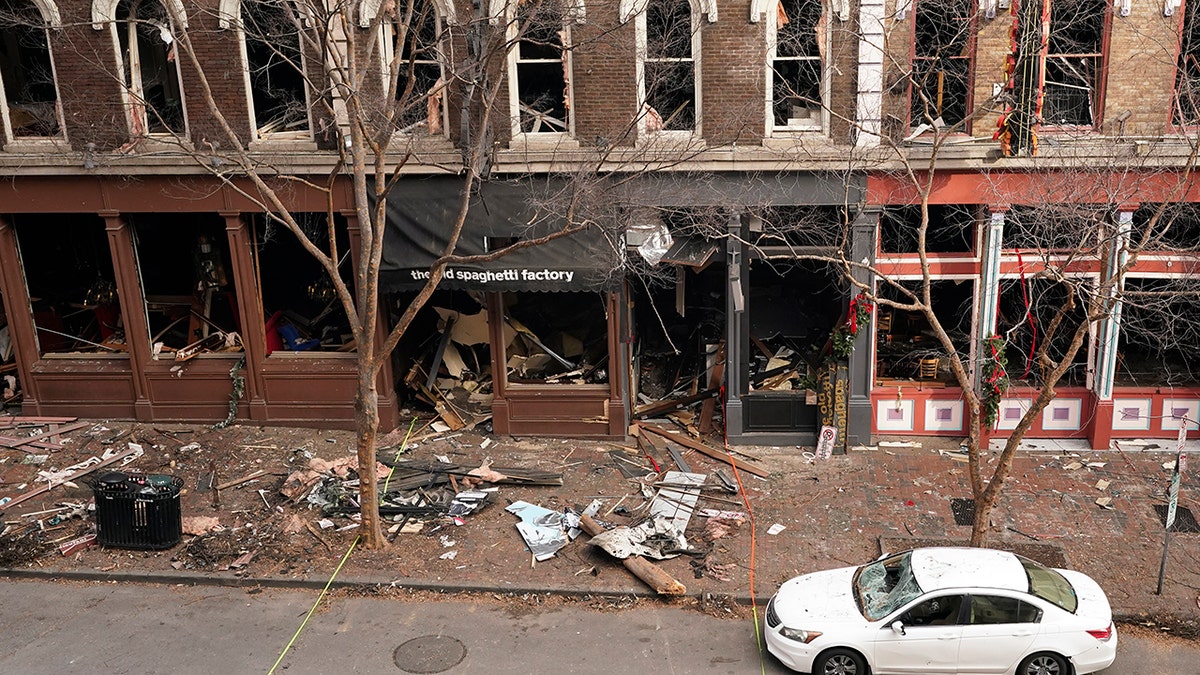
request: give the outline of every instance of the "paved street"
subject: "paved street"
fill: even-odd
[[[578,604],[548,608],[500,602],[422,601],[338,596],[315,613],[276,672],[299,673],[361,672],[540,673],[786,673],[769,655],[760,662],[750,622],[721,620],[693,611],[667,608],[646,600],[633,609],[600,611]],[[14,673],[267,673],[307,613],[317,593],[277,590],[257,592],[231,588],[6,581],[0,584],[0,671]],[[1200,656],[1200,644],[1123,638],[1119,660],[1107,675],[1157,675],[1187,672]],[[400,655],[408,670],[396,665],[396,647],[423,636]]]

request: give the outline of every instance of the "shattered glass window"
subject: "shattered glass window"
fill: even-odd
[[[299,19],[294,10],[280,2],[256,1],[241,4],[242,19],[255,120],[259,137],[290,132],[306,133],[309,129],[309,118],[302,55],[299,37]]]
[[[397,21],[392,30],[392,54],[400,60],[395,88],[396,103],[400,108],[395,119],[398,130],[404,133],[438,135],[443,133],[443,89],[444,81],[440,51],[442,27],[432,2],[425,0],[406,0],[397,7]]]
[[[4,0],[0,6],[0,81],[8,108],[10,137],[56,136],[60,131],[57,107],[57,92],[46,33],[40,15],[31,3]]]
[[[911,569],[911,552],[906,552],[863,566],[856,572],[854,580],[854,594],[861,613],[870,621],[878,621],[917,597],[923,592],[916,580]]]
[[[644,60],[644,78],[646,113],[646,126],[648,131],[669,130],[691,131],[695,129],[697,117],[696,104],[696,50],[698,46],[694,40],[694,30],[691,6],[687,0],[650,0],[645,15],[646,50]]]
[[[770,46],[773,120],[776,128],[820,127],[823,104],[822,86],[823,80],[823,62],[827,47],[827,21],[823,0],[778,0],[773,18],[774,38]]]
[[[1045,79],[1042,118],[1046,125],[1090,126],[1096,123],[1100,103],[1098,95],[1103,64],[1102,44],[1108,4],[1105,0],[1054,0],[1051,4],[1049,31],[1045,61]]]
[[[150,134],[180,133],[185,129],[182,97],[171,23],[164,7],[155,0],[131,0],[117,5],[115,29],[121,58],[123,83],[127,89],[131,123],[131,136],[138,137]]]
[[[521,133],[552,133],[569,131],[569,64],[565,47],[567,30],[560,4],[552,0],[529,0],[520,4],[517,11],[516,27],[519,38],[516,48],[515,81],[517,114]]]
[[[914,23],[915,43],[912,67],[911,114],[910,126],[915,128],[924,123],[933,127],[956,124],[966,119],[970,88],[972,19],[974,6],[971,0],[925,0],[917,3]]]
[[[1175,85],[1176,99],[1172,119],[1175,125],[1191,126],[1200,124],[1200,3],[1188,2],[1185,6]]]

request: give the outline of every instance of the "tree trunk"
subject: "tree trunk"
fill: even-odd
[[[366,547],[372,549],[380,548],[383,542],[382,531],[379,520],[376,466],[376,441],[379,419],[374,357],[368,354],[359,353],[357,390],[355,398],[356,435],[360,485],[359,493],[361,518],[360,533]]]

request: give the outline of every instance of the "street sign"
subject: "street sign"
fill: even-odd
[[[837,429],[832,426],[822,426],[818,438],[818,442],[815,454],[817,458],[822,460],[829,459],[832,453],[837,434]]]
[[[1166,517],[1165,526],[1168,531],[1175,521],[1177,508],[1180,485],[1180,472],[1177,465],[1176,471],[1173,474],[1171,483],[1168,494],[1169,500]]]

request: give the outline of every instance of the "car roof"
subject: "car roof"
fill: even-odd
[[[950,588],[983,588],[1004,589],[1021,592],[1029,592],[1028,576],[1020,559],[1010,552],[983,548],[968,548],[940,547],[913,549],[911,560],[912,571],[920,587],[926,592]]]

